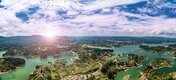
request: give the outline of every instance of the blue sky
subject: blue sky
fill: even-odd
[[[176,0],[34,0],[36,1],[28,0],[0,0],[0,36],[19,36],[38,35],[42,35],[49,31],[62,36],[157,36],[172,37],[176,37]]]

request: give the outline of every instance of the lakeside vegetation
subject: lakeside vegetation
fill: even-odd
[[[0,58],[0,74],[8,73],[10,71],[16,70],[17,68],[25,64],[25,60],[24,59],[16,58]]]
[[[176,80],[176,72],[166,73],[143,73],[141,72],[142,75],[139,76],[138,80]]]
[[[114,59],[109,59],[112,55],[113,54],[113,50],[106,49],[90,48],[89,48],[85,46],[80,46],[78,49],[77,47],[75,51],[77,54],[77,60],[76,58],[73,64],[68,65],[67,66],[65,61],[58,61],[51,63],[46,64],[48,65],[42,65],[38,66],[34,72],[28,76],[28,80],[42,79],[53,80],[61,79],[64,80],[73,80],[77,79],[88,80],[103,80],[101,79],[109,80],[113,80],[115,76],[118,72],[128,70],[128,69],[140,66],[140,63],[146,59],[148,58],[144,56],[138,56],[134,54],[127,54],[119,55]],[[123,57],[128,57],[128,61],[125,62],[121,61]]]
[[[173,52],[173,57],[176,58],[176,52]]]

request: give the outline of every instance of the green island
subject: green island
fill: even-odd
[[[147,67],[146,69],[141,72],[139,78],[138,76],[138,80],[175,80],[176,78],[176,72],[166,73],[157,73],[149,72],[153,70],[151,67]]]
[[[140,45],[139,47],[145,50],[154,52],[155,53],[164,53],[164,52],[176,50],[176,49],[172,47],[158,46],[150,46],[144,45]]]
[[[171,67],[172,65],[171,61],[170,61],[166,59],[160,58],[158,58],[152,61],[151,62],[150,66],[151,66],[155,69],[165,67]]]
[[[170,61],[166,59],[160,58],[158,58],[150,62],[150,65],[148,66],[140,72],[140,76],[139,76],[138,80],[172,80],[176,79],[176,78],[174,78],[172,77],[176,75],[172,75],[171,73],[168,74],[164,73],[160,73],[154,72],[154,70],[166,67],[171,67],[172,65],[171,61]]]
[[[163,53],[161,54],[166,53],[168,52],[171,53],[171,54],[175,59],[176,55],[176,48],[175,44],[171,44],[167,46],[153,46],[143,45],[139,45],[140,48],[147,51],[151,51],[155,53]]]
[[[16,58],[0,58],[0,74],[5,74],[9,72],[17,69],[21,66],[25,64],[25,60],[24,59]]]

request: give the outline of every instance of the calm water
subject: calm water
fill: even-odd
[[[26,64],[18,69],[18,70],[10,72],[6,74],[0,75],[0,80],[25,80],[27,75],[31,73],[35,70],[36,65],[48,64],[46,63],[50,62],[63,59],[67,61],[68,63],[72,63],[71,58],[72,58],[72,54],[65,54],[61,55],[59,58],[55,58],[51,56],[49,56],[45,59],[41,59],[40,57],[31,58],[27,58],[19,56],[15,56],[18,57],[22,58],[26,60]],[[5,52],[0,52],[0,56],[2,59],[2,54]]]
[[[138,45],[129,45],[127,46],[119,47],[115,48],[117,47],[112,48],[116,51],[114,51],[116,55],[126,53],[130,53],[140,55],[148,56],[148,59],[143,62],[142,64],[143,66],[136,68],[130,69],[126,71],[120,72],[119,71],[115,77],[115,80],[123,80],[123,77],[127,75],[130,75],[131,80],[136,80],[139,75],[141,70],[145,68],[151,61],[157,58],[164,58],[169,60],[173,62],[173,66],[170,68],[162,68],[154,71],[159,72],[164,72],[168,73],[169,72],[176,71],[176,61],[172,56],[165,54],[158,54],[146,51],[144,51],[138,47],[140,46]],[[39,57],[31,58],[27,58],[19,56],[15,56],[18,57],[22,58],[26,60],[26,64],[19,69],[15,71],[13,71],[7,74],[0,75],[0,80],[25,80],[27,75],[31,73],[35,70],[35,66],[37,65],[46,64],[49,62],[50,62],[62,59],[66,60],[68,63],[72,63],[71,58],[74,56],[71,54],[66,54],[62,55],[58,58],[53,58],[52,56],[48,56],[46,59],[42,59]],[[5,52],[0,52],[0,56],[2,59],[2,54]],[[115,57],[114,55],[113,59]],[[152,44],[151,46],[153,46]]]

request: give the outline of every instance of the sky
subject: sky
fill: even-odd
[[[40,35],[44,35],[49,32],[51,32],[58,36],[157,36],[172,37],[176,37],[176,0],[0,0],[0,36],[21,36]]]

